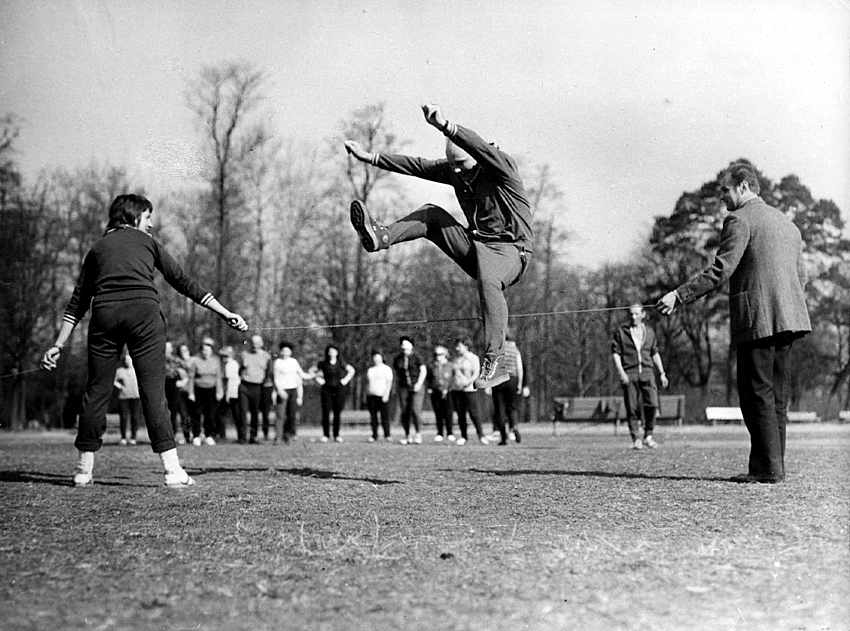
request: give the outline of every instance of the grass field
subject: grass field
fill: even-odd
[[[574,426],[553,439],[550,426],[527,428],[521,445],[499,446],[434,444],[427,433],[424,445],[368,444],[363,430],[350,430],[343,444],[321,444],[310,427],[291,445],[180,447],[180,456],[198,485],[183,491],[163,488],[159,461],[147,446],[119,447],[114,434],[95,459],[95,487],[76,489],[69,485],[74,458],[73,435],[64,432],[0,434],[0,578],[0,629],[34,629],[260,629],[689,630],[850,630],[850,425],[791,426],[788,441],[788,482],[781,485],[736,485],[724,479],[744,471],[749,440],[743,427],[662,428],[659,450],[630,451],[625,437],[605,428]]]

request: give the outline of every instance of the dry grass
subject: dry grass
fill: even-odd
[[[633,452],[607,428],[576,428],[552,439],[548,426],[526,432],[523,444],[506,447],[366,444],[364,435],[349,435],[345,444],[318,444],[308,435],[292,445],[182,447],[181,458],[199,485],[179,491],[162,488],[158,461],[146,446],[124,448],[109,444],[97,455],[95,488],[75,489],[68,485],[73,458],[72,437],[64,433],[0,435],[0,489],[4,506],[0,529],[0,620],[2,629],[599,629],[630,630],[773,629],[850,630],[850,544],[850,497],[845,486],[850,470],[850,426],[793,426],[788,447],[789,482],[781,486],[733,485],[724,479],[743,470],[748,441],[742,428],[664,428],[658,451]]]

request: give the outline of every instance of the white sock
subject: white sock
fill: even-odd
[[[87,475],[91,475],[93,470],[94,456],[94,452],[78,451],[78,461],[74,472]]]
[[[165,473],[168,474],[179,473],[182,469],[181,465],[180,465],[176,448],[172,448],[171,450],[165,451],[159,454],[165,469]]]

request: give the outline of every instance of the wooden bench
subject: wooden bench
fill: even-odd
[[[723,422],[737,422],[743,424],[743,415],[740,407],[723,407],[711,406],[705,408],[705,418],[712,426],[716,425],[718,421]]]
[[[574,397],[563,397],[559,396],[553,398],[553,409],[552,420],[555,434],[558,422],[597,422],[614,421],[615,434],[619,428],[620,423],[626,419],[625,405],[622,396]],[[661,421],[674,421],[681,426],[683,422],[685,407],[685,395],[665,395],[659,397],[659,407],[656,420]]]
[[[788,411],[788,422],[819,422],[820,420],[816,412],[806,411]]]

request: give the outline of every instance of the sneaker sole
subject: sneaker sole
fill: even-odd
[[[350,220],[358,235],[365,250],[369,252],[375,252],[378,248],[378,239],[376,234],[372,228],[370,219],[366,210],[362,203],[356,200],[350,204]]]
[[[194,479],[190,476],[185,482],[177,483],[170,483],[166,482],[165,485],[168,488],[185,488],[190,487],[195,485]]]
[[[490,380],[483,379],[475,380],[474,387],[479,390],[485,389],[489,387],[494,387],[503,383],[510,379],[510,375],[506,374],[496,377]]]

